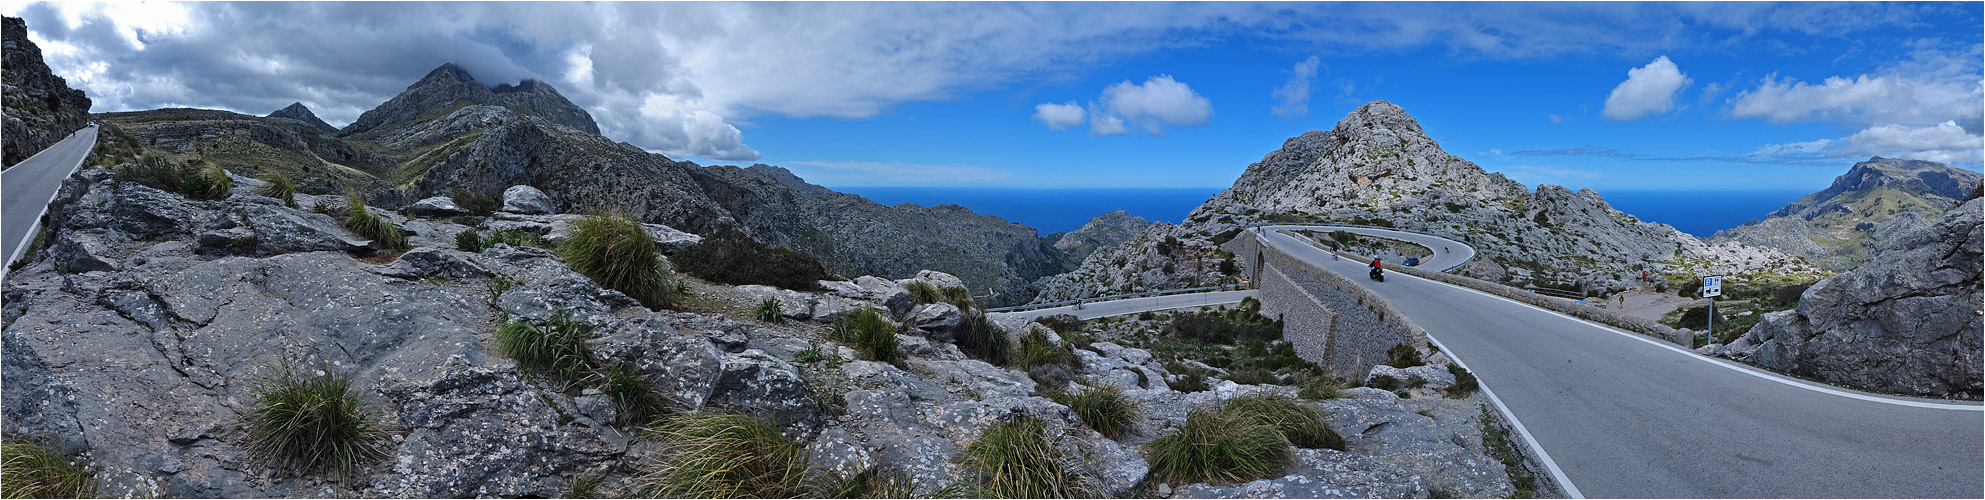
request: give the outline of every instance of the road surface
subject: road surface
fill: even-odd
[[[1228,290],[1190,293],[1164,296],[1131,298],[1089,303],[1085,303],[1081,309],[1075,309],[1073,305],[996,314],[1010,314],[1029,319],[1058,314],[1069,314],[1085,320],[1104,317],[1183,308],[1234,303],[1239,302],[1242,298],[1255,296],[1255,290]]]
[[[1366,263],[1337,259],[1294,236],[1269,229],[1264,241],[1314,266],[1339,273],[1387,298],[1452,356],[1466,365],[1513,415],[1577,493],[1592,497],[1695,498],[1852,497],[1983,498],[1985,493],[1985,414],[1978,403],[1953,402],[1868,394],[1776,375],[1726,360],[1711,359],[1669,344],[1468,289],[1392,272],[1384,284],[1365,280]]]
[[[74,172],[93,148],[97,135],[97,128],[93,125],[84,128],[24,161],[0,172],[0,263],[12,263],[31,243],[43,213],[56,194],[62,182]],[[0,266],[0,279],[4,279],[5,266]]]
[[[1341,231],[1364,235],[1410,242],[1431,250],[1433,255],[1423,258],[1419,268],[1440,271],[1447,271],[1465,264],[1476,256],[1476,250],[1462,242],[1439,236],[1397,230],[1366,227],[1340,226],[1324,224],[1278,224],[1263,227],[1265,231],[1288,230],[1299,230],[1324,232]],[[1403,265],[1402,263],[1390,262],[1385,265]]]

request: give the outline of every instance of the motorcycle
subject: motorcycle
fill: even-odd
[[[1384,282],[1384,277],[1383,272],[1381,268],[1372,268],[1369,273],[1370,279],[1380,282]]]

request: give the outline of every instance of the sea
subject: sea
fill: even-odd
[[[948,203],[964,206],[978,213],[993,215],[1037,229],[1042,235],[1075,230],[1095,216],[1119,209],[1154,222],[1180,223],[1188,213],[1224,188],[1067,188],[1045,189],[1019,188],[892,187],[834,187],[838,191],[857,194],[883,205],[907,203],[929,206]],[[1649,191],[1599,191],[1614,208],[1644,220],[1669,224],[1686,233],[1702,237],[1755,220],[1808,193],[1804,191],[1689,191],[1673,190]]]

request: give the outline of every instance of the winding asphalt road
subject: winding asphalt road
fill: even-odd
[[[1084,304],[1080,310],[1070,306],[1064,306],[996,314],[1007,314],[1029,319],[1058,314],[1069,314],[1085,320],[1103,317],[1133,314],[1141,312],[1156,311],[1234,303],[1256,295],[1256,290],[1213,291],[1104,301]]]
[[[97,126],[91,125],[21,162],[0,172],[0,264],[10,264],[25,250],[31,241],[49,202],[53,200],[62,182],[73,173],[94,147],[97,134]],[[4,279],[5,265],[0,265],[0,279]]]
[[[1271,227],[1263,241],[1317,267],[1337,272],[1385,297],[1433,338],[1436,344],[1475,373],[1494,399],[1509,410],[1572,493],[1595,497],[1687,498],[1732,497],[1985,498],[1985,414],[1980,405],[1870,394],[1785,377],[1724,360],[1711,359],[1662,342],[1469,289],[1392,272],[1384,284],[1365,280],[1365,262],[1332,259],[1328,252]]]

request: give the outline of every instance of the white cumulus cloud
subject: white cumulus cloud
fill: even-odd
[[[1632,120],[1651,115],[1664,113],[1672,109],[1677,92],[1693,82],[1664,54],[1643,67],[1630,69],[1626,80],[1613,89],[1606,100],[1602,115],[1609,120]]]
[[[1080,125],[1085,121],[1085,111],[1083,107],[1073,101],[1061,104],[1049,103],[1040,104],[1035,107],[1036,111],[1033,118],[1044,123],[1048,127],[1053,130],[1061,130]]]
[[[1305,60],[1298,63],[1291,69],[1291,76],[1287,82],[1273,91],[1272,95],[1280,100],[1280,103],[1272,108],[1272,113],[1278,116],[1294,118],[1307,115],[1311,84],[1317,76],[1321,60],[1316,56],[1311,56]],[[1351,90],[1347,86],[1345,94]]]
[[[1980,136],[1968,133],[1954,121],[1947,121],[1933,126],[1915,127],[1893,124],[1871,127],[1855,133],[1842,140],[1835,151],[1836,155],[1852,157],[1883,156],[1931,161],[1948,164],[1981,164],[1981,148],[1985,145]]]

